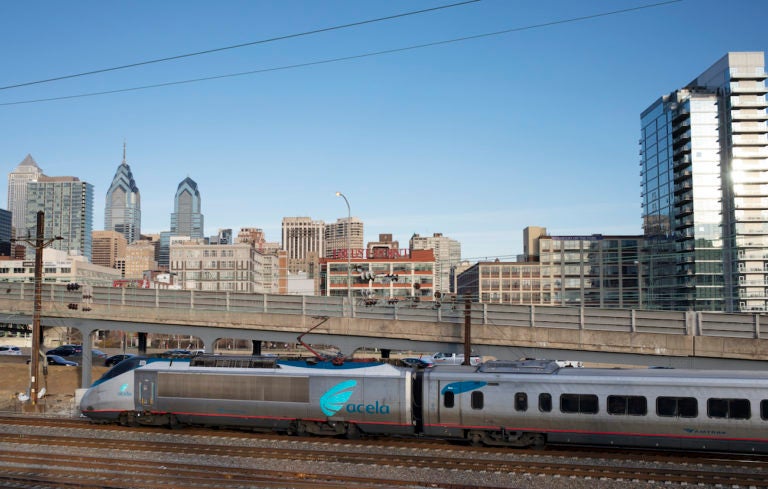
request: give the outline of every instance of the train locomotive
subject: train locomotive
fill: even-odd
[[[133,357],[113,367],[84,394],[80,404],[82,414],[97,422],[118,422],[125,425],[199,425],[356,438],[362,434],[434,437],[491,446],[538,447],[548,444],[583,444],[654,448],[768,453],[768,374],[750,371],[719,371],[660,369],[608,369],[562,368],[555,362],[539,360],[486,362],[478,366],[439,366],[423,370],[382,363],[344,363],[292,361],[268,357],[234,357],[202,355],[185,358]]]

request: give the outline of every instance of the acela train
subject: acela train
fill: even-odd
[[[201,355],[186,358],[134,357],[117,364],[87,390],[80,403],[82,414],[95,421],[137,425],[197,425],[281,431],[294,434],[341,435],[354,438],[362,434],[420,436],[469,441],[475,444],[522,447],[564,443],[768,453],[768,374],[762,372],[659,369],[607,369],[561,368],[553,360],[491,361],[477,366],[439,366],[427,369],[406,368],[384,363],[311,364],[268,357],[237,357]]]

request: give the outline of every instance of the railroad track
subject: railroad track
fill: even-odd
[[[350,441],[324,438],[303,438],[224,431],[187,429],[174,431],[152,428],[126,428],[47,418],[0,418],[0,487],[100,487],[104,488],[247,487],[328,487],[335,485],[364,488],[397,487],[429,487],[459,489],[467,487],[524,487],[519,481],[537,477],[549,477],[553,480],[589,480],[648,486],[648,482],[705,487],[768,487],[768,463],[765,458],[702,455],[664,454],[652,452],[610,453],[606,451],[556,450],[535,451],[472,448],[428,441],[379,440]]]

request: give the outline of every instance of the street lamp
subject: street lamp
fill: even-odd
[[[32,347],[30,367],[31,374],[30,399],[33,405],[37,404],[40,345],[42,339],[41,330],[42,288],[43,256],[43,249],[57,240],[64,239],[60,236],[45,240],[43,236],[44,230],[44,211],[37,211],[37,220],[36,237],[34,241],[30,239],[14,239],[11,241],[21,241],[26,243],[35,248],[34,289],[33,319],[32,338]]]
[[[348,297],[351,305],[352,298],[351,281],[351,253],[350,236],[351,214],[351,210],[349,202],[346,196],[342,193],[337,191],[336,194],[337,197],[342,197],[347,205],[348,211],[348,219],[346,227],[346,234],[347,256],[347,281]]]

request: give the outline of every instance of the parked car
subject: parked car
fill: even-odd
[[[108,354],[100,350],[96,349],[92,349],[91,351],[93,360],[103,360],[107,358]]]
[[[135,356],[134,354],[117,354],[107,357],[104,361],[104,366],[110,367],[115,365],[128,358],[131,358]]]
[[[22,352],[20,348],[16,346],[10,346],[2,345],[4,346],[0,346],[0,355],[22,355]]]
[[[46,354],[55,355],[62,357],[69,357],[73,356],[82,355],[82,345],[62,345],[46,352]]]
[[[189,355],[189,350],[186,350],[182,348],[175,348],[172,350],[167,350],[163,352],[163,355]]]
[[[422,368],[429,368],[434,367],[434,363],[428,358],[402,358],[401,360],[405,365],[409,367]]]
[[[48,365],[74,366],[80,365],[76,362],[68,360],[58,355],[54,355],[46,354],[46,360]],[[32,360],[27,360],[28,365]]]
[[[451,353],[441,352],[436,352],[432,357],[432,361],[437,365],[462,365],[464,362],[464,354]],[[470,355],[470,365],[475,366],[479,365],[481,362],[481,357],[474,355]]]

